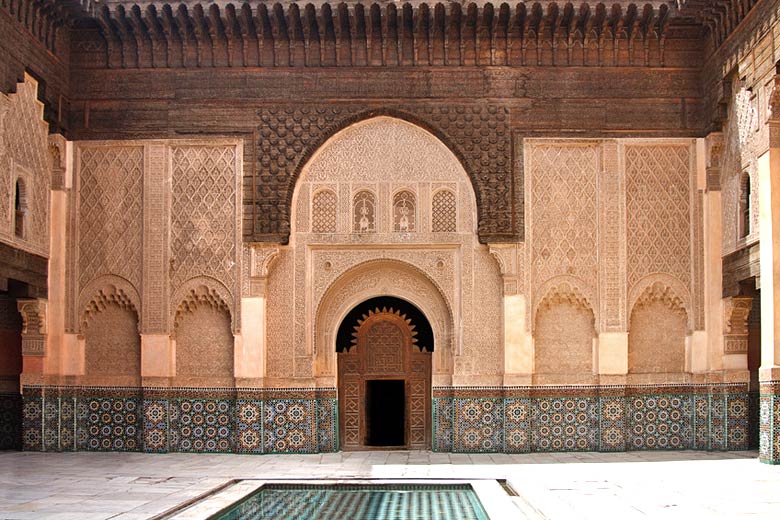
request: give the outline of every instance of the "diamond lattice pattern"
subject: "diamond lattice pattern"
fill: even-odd
[[[455,195],[452,191],[446,190],[441,190],[434,195],[432,201],[432,232],[456,232],[456,204]]]
[[[316,193],[312,202],[312,232],[319,233],[334,233],[336,230],[336,222],[337,200],[336,194],[330,190],[323,190]]]
[[[139,147],[87,147],[80,150],[79,195],[79,282],[81,288],[98,276],[105,274],[118,275],[130,281],[136,288],[140,287],[142,267],[142,211],[143,189],[143,149]]]
[[[597,207],[596,186],[599,161],[597,146],[544,145],[534,147],[531,156],[532,196],[532,266],[535,280],[540,283],[562,274],[575,275],[594,284],[597,277]]]
[[[223,282],[229,288],[233,289],[236,239],[235,234],[236,218],[235,153],[234,148],[226,146],[187,146],[173,148],[173,195],[171,232],[172,236],[172,253],[175,260],[172,275],[173,287],[178,287],[187,280],[198,275],[209,275]]]
[[[669,273],[686,284],[690,282],[691,217],[690,212],[690,154],[688,146],[674,145],[657,146],[626,146],[626,196],[627,218],[628,286],[632,286],[643,277],[652,273]]]

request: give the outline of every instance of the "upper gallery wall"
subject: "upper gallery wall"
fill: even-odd
[[[2,19],[17,28],[19,39],[2,43],[17,60],[6,66],[7,72],[25,63],[46,79],[47,120],[57,119],[70,140],[237,136],[244,140],[243,233],[245,240],[283,242],[289,240],[292,190],[303,163],[326,138],[355,121],[382,114],[400,117],[426,128],[453,149],[473,181],[478,205],[478,235],[481,242],[505,242],[524,238],[522,159],[512,148],[512,137],[699,137],[715,122],[709,91],[702,90],[702,69],[754,19],[757,8],[777,2],[724,1],[581,3],[465,3],[252,2],[64,1],[56,5],[15,0],[3,2]],[[48,49],[54,37],[54,55],[69,73],[55,106],[48,93],[61,75],[48,71],[46,60],[27,49]],[[51,13],[59,29],[47,32],[43,23]],[[69,49],[59,52],[67,38]]]
[[[703,129],[700,82],[703,25],[667,2],[602,4],[518,3],[300,3],[107,2],[92,8],[91,16],[79,21],[73,34],[69,128],[73,140],[232,136],[244,139],[243,234],[246,241],[288,242],[293,188],[305,162],[326,139],[359,120],[382,114],[407,120],[431,132],[455,153],[472,181],[477,201],[478,238],[483,242],[511,242],[524,238],[522,153],[514,147],[513,136],[692,137]]]

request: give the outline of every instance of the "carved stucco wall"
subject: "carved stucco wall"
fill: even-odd
[[[760,141],[756,132],[760,124],[759,112],[750,91],[741,86],[736,87],[730,101],[727,120],[723,132],[724,146],[721,170],[720,185],[722,196],[722,247],[724,255],[734,252],[745,245],[759,240],[759,222],[757,158],[757,148]],[[742,236],[740,225],[742,217],[740,203],[745,175],[749,176],[750,190],[750,230],[747,236]]]
[[[0,94],[0,179],[0,241],[47,258],[49,254],[49,214],[50,162],[48,140],[48,124],[43,121],[43,104],[37,100],[38,82],[26,75],[25,81],[17,85],[16,93],[7,96]],[[22,238],[15,236],[15,187],[18,179],[22,179],[26,193],[26,205],[25,230]]]
[[[140,382],[141,368],[141,351],[140,336],[138,332],[138,318],[133,308],[120,306],[117,302],[111,302],[92,315],[87,324],[84,333],[85,367],[86,376],[90,378],[93,384],[126,385],[136,385]]]
[[[116,301],[134,309],[139,319],[138,332],[179,336],[192,337],[181,327],[198,323],[180,317],[202,306],[218,309],[231,319],[229,329],[239,331],[240,279],[242,258],[240,252],[240,215],[241,143],[230,139],[203,140],[82,142],[76,144],[75,180],[70,195],[68,270],[66,279],[68,307],[66,328],[69,332],[84,333],[88,323],[107,301]],[[232,370],[233,345],[222,341],[218,348],[229,349]],[[129,342],[130,338],[116,340]]]
[[[181,386],[200,386],[229,387],[233,385],[233,365],[234,361],[233,344],[233,336],[231,331],[230,316],[226,309],[208,305],[200,305],[181,316],[176,326],[176,385]]]
[[[501,281],[495,261],[476,238],[476,204],[470,181],[458,159],[434,136],[411,123],[388,117],[378,117],[352,125],[336,134],[315,153],[302,172],[294,193],[294,225],[289,247],[282,247],[268,278],[267,372],[270,378],[309,377],[322,378],[326,382],[335,380],[334,332],[341,317],[355,305],[372,296],[387,294],[411,300],[431,319],[435,337],[434,373],[457,374],[488,382],[502,373],[503,351],[500,346],[501,314]],[[433,197],[444,190],[453,195],[455,230],[432,232],[432,222],[440,217],[442,205],[437,203],[437,216],[432,215]],[[376,207],[369,233],[355,232],[355,194],[367,191],[374,196]],[[400,233],[392,203],[402,190],[414,196],[414,231]],[[322,214],[311,211],[318,196],[326,190],[335,196],[335,233],[320,233]]]
[[[695,147],[693,141],[681,139],[648,140],[644,139],[584,140],[527,139],[523,142],[528,200],[526,207],[527,242],[522,246],[530,267],[524,271],[529,321],[532,325],[537,371],[553,371],[565,366],[573,374],[589,371],[584,355],[578,366],[568,366],[562,357],[565,343],[582,344],[583,353],[589,349],[587,336],[604,332],[631,332],[631,327],[656,319],[671,326],[668,347],[677,349],[667,369],[682,371],[684,364],[677,357],[688,333],[703,328],[701,199],[694,186]],[[678,322],[667,320],[666,313],[649,304],[630,321],[635,303],[656,283],[679,302],[684,322],[680,344]],[[585,308],[594,315],[595,330],[591,333],[573,331],[579,318],[574,312],[571,301],[579,301],[585,317]],[[639,332],[633,340],[634,358],[641,365],[637,351],[643,351],[652,359],[665,349],[637,339]]]

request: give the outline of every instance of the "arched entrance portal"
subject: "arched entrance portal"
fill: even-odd
[[[365,301],[354,308],[343,320],[338,332],[337,347],[340,445],[346,450],[399,448],[430,449],[431,355],[433,348],[433,335],[430,325],[422,312],[409,302],[393,297],[377,297]]]

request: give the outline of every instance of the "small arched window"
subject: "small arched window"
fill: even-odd
[[[397,193],[393,199],[393,223],[395,232],[414,232],[416,223],[416,208],[415,195],[409,191],[405,190]]]
[[[455,194],[449,190],[445,189],[437,192],[433,195],[431,212],[432,216],[432,232],[453,232],[457,231],[456,226],[456,209]]]
[[[27,202],[27,196],[25,182],[20,178],[18,178],[15,187],[15,205],[14,222],[15,236],[21,238],[25,238],[26,226],[26,216],[28,207]]]
[[[357,193],[354,198],[353,211],[353,231],[359,233],[371,233],[376,231],[376,203],[374,195],[369,191],[364,190]]]
[[[746,238],[750,233],[751,229],[751,217],[750,202],[751,196],[751,180],[749,174],[745,173],[740,177],[740,187],[739,210],[738,216],[739,222],[739,238]]]
[[[337,195],[329,189],[324,189],[315,194],[312,201],[312,216],[311,231],[315,233],[335,233],[336,229]]]

